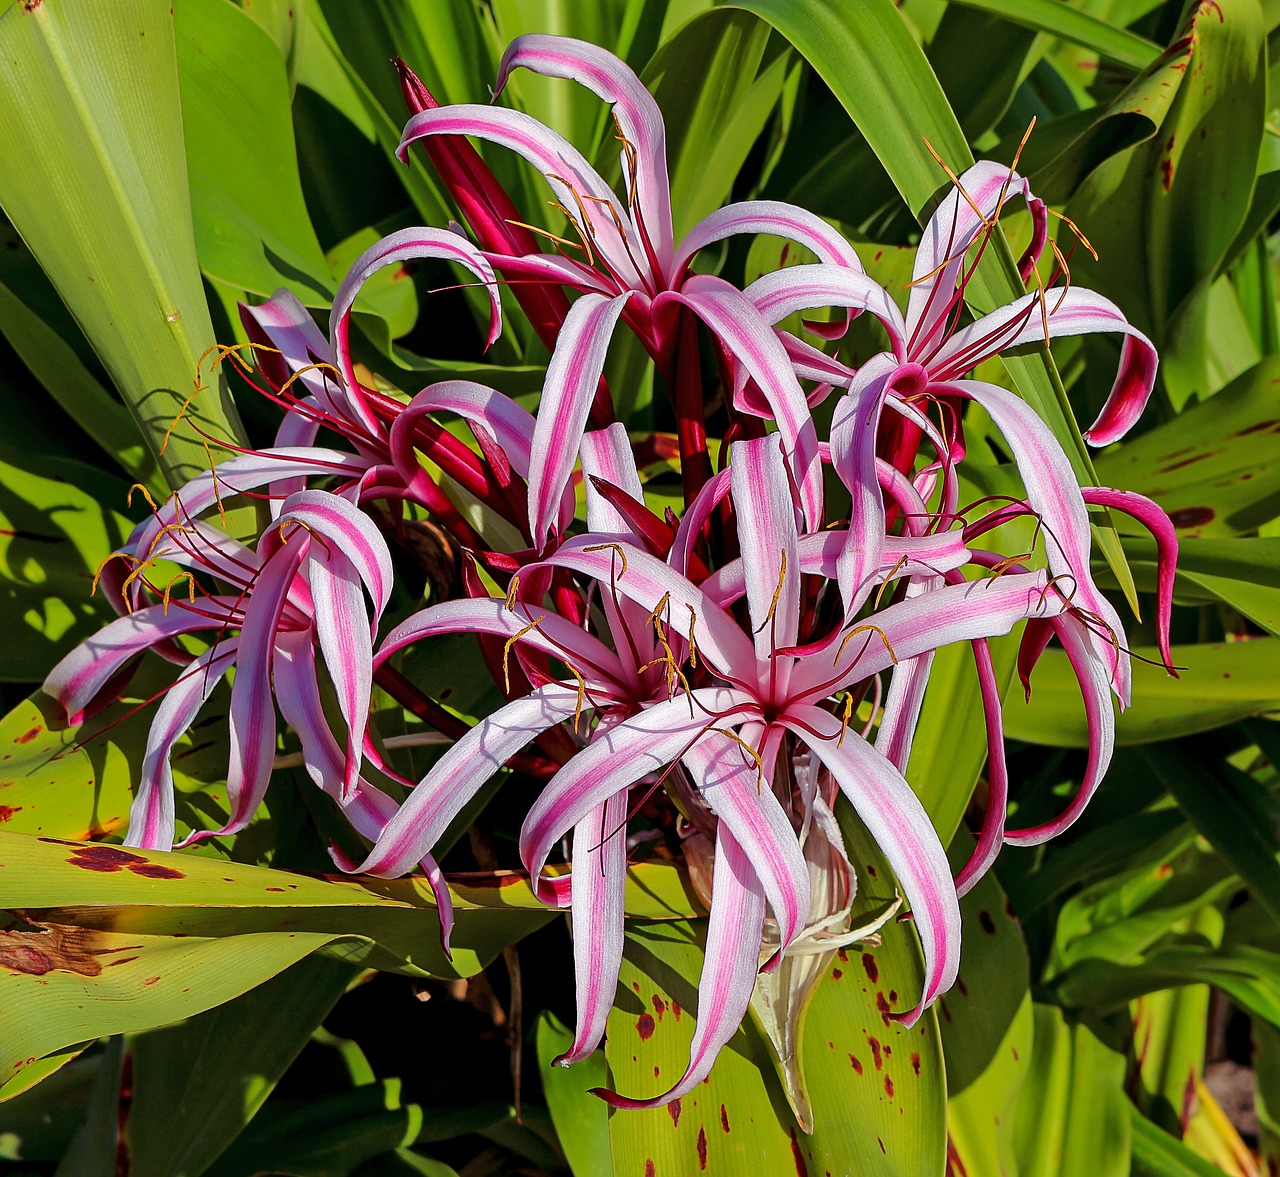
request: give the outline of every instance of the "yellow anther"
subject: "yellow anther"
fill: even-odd
[[[503,658],[504,688],[508,693],[510,690],[509,659],[512,647],[526,635],[539,626],[543,618],[539,617],[526,625],[508,640],[504,645]]]
[[[129,553],[123,552],[114,552],[103,559],[97,566],[91,585],[91,597],[96,593],[100,580],[107,565],[114,560],[122,560],[136,565],[140,563],[137,557]]]
[[[837,743],[837,750],[841,747],[844,739],[847,733],[848,726],[852,717],[854,705],[854,701],[852,692],[845,692],[844,703],[842,714],[841,731]]]
[[[730,729],[717,727],[712,729],[734,741],[738,746],[746,752],[755,765],[757,772],[757,786],[758,792],[762,791],[764,780],[764,765],[760,753],[745,741],[736,733]]]
[[[927,137],[923,137],[923,141],[926,148],[943,170],[978,218],[986,228],[993,228],[994,222],[988,219],[964,188],[955,172],[949,167],[932,145]]]
[[[146,486],[140,483],[135,483],[129,487],[126,497],[126,503],[127,507],[131,507],[133,494],[135,490],[140,491],[146,500],[153,513],[159,510],[150,492]]]
[[[846,635],[840,644],[834,662],[838,663],[848,642],[859,633],[869,632],[879,636],[894,664],[898,664],[898,659],[886,634],[880,627],[870,623],[863,623],[852,630]]]
[[[776,588],[769,609],[765,618],[754,632],[758,633],[773,620],[777,609],[784,586],[788,565],[787,554],[785,548],[781,552],[781,565]]]
[[[196,397],[207,387],[198,374],[193,391],[183,402],[169,427],[165,431],[157,453],[164,454],[173,432],[185,416],[188,409]]]
[[[516,605],[520,582],[518,574],[512,576],[507,592],[505,600],[505,605],[508,611],[514,611]]]
[[[166,585],[163,591],[162,602],[162,612],[167,615],[173,589],[175,585],[185,580],[187,584],[187,593],[190,604],[195,605],[196,582],[191,572],[184,570],[175,575]]]
[[[210,464],[210,470],[214,495],[220,519],[225,527],[227,518],[220,490],[215,463],[207,441],[203,441],[205,452]]]
[[[697,619],[696,611],[689,605],[690,618],[687,642],[688,642],[690,664],[692,669],[697,669],[697,650],[694,631]]]
[[[627,572],[627,561],[625,549],[619,543],[606,543],[604,544],[583,547],[582,552],[589,553],[605,550],[612,550],[617,556],[621,563],[621,571],[616,575],[619,579]]]
[[[882,582],[878,591],[873,605],[873,609],[879,609],[882,597],[888,587],[889,583],[895,578],[898,572],[908,561],[908,557],[904,553],[898,560]]]
[[[569,240],[544,229],[512,218],[507,218],[505,223],[522,228],[566,247],[583,250],[583,245]],[[557,205],[556,207],[564,207]]]
[[[574,717],[573,730],[577,733],[580,719],[586,697],[586,683],[584,678],[581,674],[572,664],[565,662],[565,666],[577,681],[578,686],[577,699]],[[505,670],[505,659],[504,661],[504,672]]]
[[[668,605],[671,596],[670,591],[667,591],[647,617],[645,623],[655,625],[659,622],[659,616]]]
[[[337,382],[341,382],[341,374],[335,366],[326,362],[316,362],[297,369],[280,388],[281,394],[287,392],[293,383],[309,372],[318,371],[328,378],[332,378]]]

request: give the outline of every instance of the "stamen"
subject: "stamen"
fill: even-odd
[[[506,610],[514,611],[520,584],[520,578],[518,574],[514,574],[511,578],[505,600]]]
[[[621,572],[617,573],[618,580],[626,573],[627,569],[626,553],[623,547],[617,543],[604,543],[606,544],[594,545],[585,547],[581,550],[587,553],[610,549],[615,552],[621,563]]]
[[[510,218],[506,218],[505,223],[528,230],[533,233],[547,238],[563,246],[580,250],[585,250],[583,245],[569,240],[537,226]],[[558,208],[563,210],[563,206],[548,201]],[[483,283],[475,283],[474,285],[486,285]]]
[[[757,792],[762,792],[764,780],[764,765],[760,753],[729,728],[713,727],[712,730],[724,735],[733,741],[746,752],[755,765],[757,772]]]
[[[854,709],[854,697],[852,691],[846,691],[844,699],[844,703],[841,721],[841,731],[837,743],[837,750],[841,747],[847,731]]]
[[[539,626],[544,618],[540,617],[531,621],[508,640],[504,645],[503,656],[504,690],[510,692],[509,658],[512,647],[527,634]]]
[[[886,634],[880,627],[870,623],[863,623],[849,632],[841,642],[832,665],[838,663],[848,642],[859,633],[870,632],[880,637],[893,663],[897,665],[899,661]]]
[[[129,487],[126,497],[126,506],[131,508],[133,493],[136,490],[140,491],[154,514],[159,510],[150,492],[146,486],[140,483],[135,483]]]
[[[167,615],[173,588],[178,583],[185,580],[187,584],[189,604],[194,605],[195,601],[196,583],[194,577],[190,571],[184,570],[174,576],[165,587],[163,592],[162,605],[163,615]]]
[[[781,563],[778,581],[767,615],[758,628],[753,632],[758,634],[772,621],[775,615],[784,586],[788,565],[786,549],[781,549]]]

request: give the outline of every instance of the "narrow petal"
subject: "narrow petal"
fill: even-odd
[[[433,228],[411,227],[389,234],[363,253],[352,266],[337,292],[330,316],[330,331],[336,360],[348,390],[348,404],[358,420],[376,436],[382,429],[364,400],[350,356],[348,340],[351,310],[360,289],[373,273],[386,266],[424,258],[440,259],[460,264],[472,273],[486,289],[490,302],[491,321],[486,347],[491,345],[501,332],[501,307],[496,278],[490,265],[477,248],[457,233]]]
[[[712,731],[681,758],[695,787],[749,858],[780,929],[779,956],[805,926],[810,916],[810,873],[796,833],[772,789],[772,781],[761,779],[760,770],[741,745],[721,734]],[[749,745],[760,740],[764,730],[759,724],[743,726],[740,737]]]
[[[596,807],[574,827],[571,911],[575,968],[577,1018],[575,1038],[569,1050],[554,1061],[558,1066],[580,1061],[595,1050],[602,1038],[615,997],[623,950],[626,867],[626,837],[627,795],[623,790]]]
[[[197,658],[165,693],[149,730],[138,784],[130,811],[128,833],[123,845],[167,852],[173,848],[175,832],[174,789],[170,757],[174,746],[190,727],[199,711],[234,660],[237,652],[237,639],[227,639],[212,646]]]
[[[614,329],[630,295],[629,291],[615,298],[585,293],[573,304],[558,337],[557,345],[549,363],[530,451],[529,492],[530,533],[536,545],[542,546],[552,528],[563,493],[569,484]]]
[[[329,342],[316,325],[310,313],[292,292],[280,288],[271,298],[256,306],[238,305],[241,320],[253,344],[253,358],[276,387],[283,388],[294,376],[326,412],[336,412],[340,403],[340,392],[332,371],[326,372],[326,365],[333,366],[333,357]]]
[[[585,535],[564,543],[552,556],[525,569],[526,577],[543,568],[565,568],[598,581],[603,591],[616,592],[641,605],[648,615],[661,606],[661,615],[677,635],[695,634],[699,656],[716,668],[721,677],[739,682],[755,681],[755,647],[733,618],[695,585],[641,548],[621,542],[600,543],[595,536]]]
[[[809,264],[789,267],[764,275],[745,288],[744,296],[755,305],[764,319],[772,326],[796,312],[825,307],[841,307],[872,312],[888,333],[891,349],[899,360],[906,359],[906,327],[897,305],[882,286],[856,268],[827,264]]]
[[[635,168],[636,197],[632,212],[654,255],[659,278],[672,274],[673,235],[664,123],[657,103],[631,68],[611,53],[590,43],[565,37],[529,33],[513,40],[502,59],[494,92],[500,94],[511,71],[522,66],[542,75],[576,81],[610,104],[625,144],[623,158],[624,178],[631,165]]]
[[[820,263],[861,274],[863,266],[855,250],[842,234],[821,218],[805,209],[788,203],[769,200],[753,200],[728,205],[716,210],[693,227],[681,242],[677,253],[674,274],[681,274],[699,251],[708,245],[738,234],[767,234],[785,238],[805,246],[818,256]],[[789,267],[789,272],[803,267]]]
[[[815,426],[803,392],[795,376],[786,353],[773,330],[742,293],[723,280],[711,275],[696,275],[687,281],[680,293],[665,293],[655,300],[655,312],[664,298],[677,301],[693,310],[736,361],[742,364],[760,389],[771,410],[783,443],[792,478],[797,483],[806,523],[811,529],[820,526],[822,515],[822,479]]]
[[[1165,511],[1157,503],[1135,492],[1097,487],[1083,487],[1082,495],[1086,504],[1097,505],[1117,510],[1134,518],[1150,531],[1157,545],[1157,637],[1162,658],[1170,674],[1179,677],[1172,661],[1170,645],[1170,627],[1179,543],[1176,529]]]
[[[772,657],[776,650],[792,646],[797,639],[800,608],[800,574],[796,509],[779,439],[774,435],[759,439],[732,443],[730,464],[732,495],[735,504],[748,607],[758,663],[768,680],[761,686],[786,691],[789,662]]]
[[[388,823],[368,857],[357,867],[357,872],[388,877],[403,875],[428,854],[455,816],[480,787],[517,752],[548,728],[573,717],[578,706],[578,692],[556,684],[540,687],[527,696],[510,703],[484,719],[457,741],[441,758]]]
[[[907,1026],[913,1025],[931,1002],[954,983],[959,965],[961,927],[959,905],[946,854],[918,798],[897,769],[856,735],[841,736],[841,722],[827,712],[808,707],[791,709],[783,720],[811,749],[837,781],[889,863],[909,903],[925,956],[925,986],[918,1005],[899,1019]]]
[[[711,908],[704,961],[699,984],[697,1019],[688,1068],[681,1079],[662,1095],[643,1100],[633,1099],[599,1088],[594,1093],[614,1107],[635,1109],[661,1106],[697,1087],[709,1074],[720,1049],[735,1035],[748,1009],[757,974],[765,906],[764,892],[746,853],[723,822],[717,832]]]
[[[1100,783],[1111,761],[1115,738],[1115,718],[1110,697],[1110,683],[1105,669],[1092,654],[1092,636],[1079,621],[1068,615],[1053,619],[1055,632],[1065,649],[1082,691],[1089,734],[1089,749],[1081,786],[1064,811],[1055,819],[1027,828],[1006,831],[1003,838],[1006,843],[1023,846],[1038,845],[1066,830],[1081,815]]]
[[[723,688],[705,688],[655,705],[605,730],[597,730],[591,742],[557,773],[534,801],[523,824],[520,839],[520,855],[537,888],[542,886],[541,873],[551,852],[563,836],[596,807],[650,773],[659,773],[686,754],[710,727],[735,720],[727,717],[750,701],[739,692]],[[744,718],[759,718],[748,713]]]
[[[113,621],[64,656],[45,679],[42,689],[62,705],[72,726],[82,722],[84,710],[113,675],[131,658],[156,644],[182,634],[220,628],[227,622],[217,614],[220,608],[230,612],[237,604],[237,598],[218,597],[201,602],[206,607],[199,612],[183,608],[181,603],[152,606]]]
[[[934,380],[950,380],[963,374],[985,359],[1017,346],[1044,341],[1046,321],[1050,339],[1083,334],[1122,332],[1126,336],[1117,377],[1102,411],[1084,436],[1091,444],[1102,447],[1120,439],[1138,420],[1150,397],[1158,365],[1157,351],[1146,336],[1132,326],[1114,303],[1093,291],[1072,287],[1027,295],[987,315],[950,337],[928,364]]]
[[[228,822],[218,830],[195,831],[179,845],[186,846],[204,838],[235,833],[247,826],[262,800],[270,778],[276,743],[275,708],[272,701],[270,670],[274,641],[289,589],[306,551],[303,542],[283,546],[264,563],[257,583],[245,609],[228,721],[229,749],[227,796],[232,810]]]
[[[374,665],[378,667],[394,654],[412,644],[436,636],[457,633],[483,634],[520,642],[577,670],[591,688],[622,692],[627,681],[617,654],[592,634],[554,613],[520,603],[509,609],[501,599],[478,598],[446,601],[413,614],[388,634],[378,649]]]
[[[1072,607],[1091,622],[1091,643],[1096,655],[1108,669],[1121,706],[1127,706],[1130,695],[1130,659],[1124,651],[1124,629],[1117,612],[1094,583],[1090,570],[1091,534],[1085,501],[1065,452],[1032,408],[1013,393],[983,382],[966,380],[935,387],[934,391],[954,392],[977,401],[990,415],[1009,446],[1027,492],[1027,501],[1040,517],[1048,566],[1063,581],[1062,590],[1071,599]]]
[[[899,602],[855,622],[833,638],[834,657],[814,656],[799,661],[792,675],[792,697],[824,698],[842,689],[849,682],[878,673],[901,661],[956,642],[993,637],[1010,631],[1017,622],[1026,618],[1055,616],[1068,606],[1049,586],[1049,576],[1042,572],[1010,573],[1000,577],[937,588]]]
[[[643,247],[629,223],[627,213],[600,175],[566,139],[531,117],[515,110],[471,104],[455,104],[415,114],[407,123],[396,155],[404,162],[409,147],[417,140],[430,135],[463,135],[479,138],[510,149],[528,161],[544,176],[560,204],[575,218],[577,230],[587,236],[591,249],[598,254],[623,286],[639,289],[644,286],[637,260],[644,257]]]
[[[984,817],[977,841],[968,861],[956,877],[957,894],[962,897],[977,884],[991,867],[1004,840],[1009,783],[1002,714],[1002,688],[995,670],[989,645],[984,639],[971,643],[981,691],[988,748],[986,775],[987,795]]]
[[[1013,196],[1023,196],[1037,223],[1047,217],[1043,205],[1032,196],[1028,182],[1004,165],[981,160],[959,176],[959,185],[946,195],[925,228],[917,251],[907,315],[910,354],[913,359],[930,353],[944,337],[948,315],[958,296],[957,288],[968,248],[991,226],[1004,202]]]

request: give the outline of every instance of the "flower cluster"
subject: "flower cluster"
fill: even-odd
[[[1165,664],[1176,542],[1164,514],[1140,495],[1079,486],[1063,448],[1023,399],[966,374],[1009,348],[1092,331],[1125,336],[1113,392],[1087,436],[1097,446],[1119,438],[1140,415],[1155,379],[1155,351],[1110,301],[1058,279],[985,316],[966,319],[964,289],[1007,201],[1020,200],[1033,226],[1021,273],[1029,280],[1048,239],[1047,210],[1013,169],[981,162],[957,178],[923,233],[905,313],[834,228],[798,207],[756,200],[719,209],[677,242],[673,236],[662,119],[653,99],[624,64],[594,46],[544,35],[517,39],[503,57],[497,89],[516,68],[577,81],[611,104],[622,155],[622,196],[570,144],[526,114],[496,106],[440,106],[403,66],[403,89],[412,110],[400,152],[421,141],[471,230],[402,229],[361,256],[338,292],[325,334],[287,291],[241,313],[264,390],[284,411],[275,446],[225,461],[158,506],[101,574],[121,617],[63,659],[45,684],[74,721],[115,697],[137,655],[149,649],[182,667],[154,716],[127,844],[167,850],[176,838],[170,752],[231,668],[227,824],[186,840],[242,830],[263,798],[276,750],[275,708],[300,739],[305,767],[371,846],[349,870],[393,877],[422,866],[436,891],[447,944],[449,895],[432,853],[446,830],[491,776],[508,765],[542,782],[522,827],[519,853],[543,901],[571,912],[577,974],[577,1033],[563,1061],[581,1060],[601,1043],[622,959],[628,831],[643,798],[666,797],[673,848],[682,849],[711,913],[689,1068],[665,1094],[646,1101],[602,1093],[615,1106],[653,1106],[699,1084],[755,999],[792,1035],[798,1002],[786,985],[811,988],[822,971],[795,966],[869,932],[850,925],[855,879],[832,811],[842,793],[890,862],[925,952],[925,983],[908,1025],[956,979],[960,947],[959,896],[980,878],[1003,843],[1037,844],[1076,820],[1105,773],[1113,746],[1113,701],[1129,701],[1131,662],[1121,620],[1090,575],[1090,505],[1126,511],[1152,528],[1160,547],[1159,621]],[[403,400],[371,386],[353,360],[348,328],[357,291],[377,268],[426,257],[457,264],[490,295],[490,343],[501,332],[504,283],[551,352],[537,415],[480,383],[446,380]],[[1000,683],[987,642],[1021,626],[1024,682],[1051,638],[1060,641],[1079,680],[1091,731],[1082,787],[1055,821],[1008,830]],[[935,652],[956,642],[972,646],[989,735],[988,802],[974,854],[958,877],[905,775]],[[665,449],[681,472],[684,512],[650,508],[633,438],[615,417],[603,362],[619,324],[636,333],[670,394],[676,430]],[[469,728],[397,670],[399,652],[444,634],[473,634],[506,703]],[[400,778],[372,739],[368,722],[375,683],[453,741],[422,781]],[[465,136],[511,148],[546,179],[567,226],[547,253]],[[1001,433],[1026,493],[1020,498],[962,503],[963,415],[973,400]],[[790,237],[819,258],[738,287],[694,268],[700,249],[735,233]],[[425,525],[442,553],[453,593],[378,634],[393,591],[393,549],[412,550]],[[860,314],[879,321],[887,347],[855,367],[822,348]],[[724,440],[714,467],[698,332],[708,335],[724,380]],[[251,546],[214,523],[232,496],[257,498],[269,523]],[[1034,547],[1012,556],[980,547],[981,538],[1021,516],[1034,519]],[[795,335],[779,325],[821,307],[838,314]],[[566,838],[572,870],[544,873]],[[156,574],[167,565],[182,570],[185,596]],[[371,778],[411,785],[401,804]],[[820,431],[813,408],[830,397],[829,429]],[[322,699],[330,689],[341,721],[330,724]]]

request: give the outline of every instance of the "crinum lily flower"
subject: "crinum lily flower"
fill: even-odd
[[[633,695],[629,707],[611,716],[607,708],[622,687],[619,654],[548,612],[531,615],[498,601],[438,605],[411,624],[414,639],[436,625],[456,628],[467,610],[466,625],[528,643],[573,668],[576,681],[549,682],[492,715],[450,750],[390,823],[362,869],[401,874],[433,844],[467,796],[532,736],[579,713],[587,701],[604,715],[585,745],[547,784],[524,822],[520,854],[541,892],[556,899],[541,871],[564,834],[574,831],[575,918],[587,852],[621,854],[609,837],[621,829],[628,790],[644,780],[685,772],[693,798],[715,818],[714,882],[698,1020],[688,1071],[671,1089],[648,1101],[601,1093],[617,1106],[649,1106],[678,1097],[701,1081],[746,1012],[756,978],[768,909],[777,925],[777,950],[765,967],[776,967],[811,920],[810,869],[798,840],[809,805],[787,788],[774,792],[781,755],[795,742],[807,747],[850,799],[897,872],[925,947],[927,977],[921,1002],[902,1019],[910,1024],[954,979],[958,958],[958,906],[946,859],[924,811],[897,769],[823,705],[850,685],[939,644],[1002,633],[1029,616],[1051,616],[1066,607],[1042,571],[951,587],[886,608],[834,635],[823,658],[795,656],[801,572],[807,566],[829,575],[841,548],[822,535],[802,538],[779,440],[735,443],[730,470],[743,556],[700,588],[639,545],[588,535],[569,541],[525,575],[550,567],[595,580],[616,604],[618,650],[630,646],[621,604],[637,604],[655,628],[678,690],[659,700]],[[614,993],[621,936],[621,891],[587,925],[608,929],[579,960],[580,1012],[573,1059],[595,1046]],[[955,538],[929,537],[928,555],[938,559],[950,543],[953,568],[967,555]],[[745,593],[754,632],[746,633],[722,604]],[[714,685],[691,687],[680,666],[686,661]],[[619,866],[606,866],[602,878],[618,878]],[[410,632],[391,636],[384,652]]]
[[[831,305],[869,310],[885,326],[892,349],[857,372],[784,332],[787,347],[801,375],[850,387],[832,422],[832,459],[867,514],[863,535],[882,531],[882,508],[868,492],[867,467],[875,461],[876,423],[886,405],[910,420],[904,409],[915,404],[916,437],[921,436],[919,405],[974,400],[988,412],[1007,441],[1027,490],[1027,503],[1042,522],[1049,569],[1071,584],[1076,616],[1088,619],[1090,646],[1106,666],[1122,707],[1130,698],[1130,668],[1119,617],[1093,581],[1089,568],[1090,537],[1087,508],[1069,461],[1050,431],[1021,399],[996,385],[961,377],[974,366],[1013,347],[1069,335],[1120,331],[1125,337],[1119,370],[1107,403],[1085,436],[1095,446],[1120,438],[1138,418],[1150,394],[1158,361],[1153,346],[1107,298],[1077,287],[1039,290],[958,328],[966,285],[976,263],[967,256],[975,241],[984,246],[1011,191],[1023,194],[1034,219],[1033,241],[1020,267],[1027,278],[1045,241],[1044,209],[1021,176],[1001,165],[981,161],[963,174],[930,220],[918,249],[908,307],[904,317],[886,291],[863,275],[825,265],[799,266],[762,277],[744,292],[772,324],[799,310]],[[862,587],[847,573],[841,584],[848,599]],[[914,444],[905,455],[904,470],[914,458]]]
[[[169,850],[175,840],[171,751],[232,665],[236,668],[229,713],[230,758],[226,783],[231,816],[220,830],[193,832],[182,844],[239,831],[249,822],[265,794],[277,746],[272,681],[282,710],[313,752],[308,764],[361,829],[375,837],[393,804],[361,778],[361,755],[372,683],[372,637],[391,592],[391,562],[384,540],[371,520],[340,494],[306,489],[290,495],[254,550],[184,513],[207,505],[199,478],[185,497],[158,510],[114,564],[131,569],[114,601],[125,614],[65,656],[45,680],[44,690],[60,702],[72,723],[78,723],[103,692],[117,688],[116,676],[134,657],[151,648],[185,667],[164,696],[152,726],[131,812],[127,845]],[[320,710],[314,649],[319,647],[347,729],[346,752],[341,754]],[[263,481],[300,468],[277,457],[235,458],[222,466],[223,494],[236,489],[237,465]],[[150,584],[147,573],[159,560],[179,565],[187,594]],[[184,635],[208,635],[208,648],[193,657],[175,643]],[[215,475],[206,475],[207,493],[212,495]],[[211,579],[219,588],[209,593],[203,585]]]
[[[403,160],[413,142],[440,136],[474,136],[512,149],[543,174],[578,241],[556,240],[582,254],[517,252],[510,218],[497,214],[511,205],[487,171],[444,162],[446,181],[465,196],[464,207],[489,262],[520,289],[531,283],[580,293],[560,324],[539,418],[539,453],[545,453],[550,470],[569,466],[598,393],[599,381],[579,378],[579,368],[602,355],[620,319],[628,324],[654,358],[674,396],[687,502],[711,476],[706,451],[703,394],[697,373],[695,319],[703,322],[728,357],[751,377],[781,435],[809,525],[816,525],[821,515],[821,482],[815,436],[803,393],[780,344],[742,293],[716,276],[692,274],[690,266],[699,250],[735,234],[775,234],[802,243],[833,269],[863,273],[855,251],[827,222],[802,209],[775,201],[747,201],[718,209],[676,242],[673,230],[663,122],[656,102],[627,65],[603,49],[568,38],[529,34],[512,41],[500,65],[497,93],[516,68],[579,82],[611,104],[621,146],[626,199],[620,199],[577,149],[552,130],[522,112],[482,105],[429,106],[421,85],[398,151]],[[541,544],[546,531],[540,526],[534,540]]]

